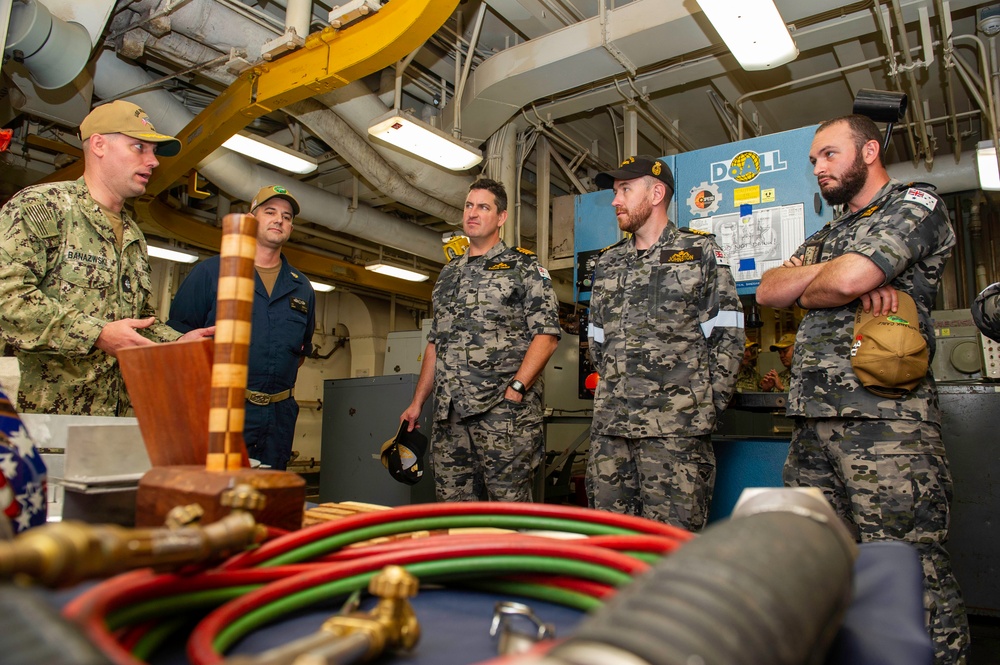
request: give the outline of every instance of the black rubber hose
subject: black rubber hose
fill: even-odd
[[[832,510],[826,519],[807,510],[774,512],[769,510],[710,526],[703,534],[657,564],[651,571],[621,591],[611,602],[581,624],[573,637],[551,650],[543,662],[563,664],[636,662],[635,658],[651,665],[799,665],[822,662],[850,601],[853,561],[856,551],[843,530],[835,528]],[[631,657],[615,658],[615,652]]]

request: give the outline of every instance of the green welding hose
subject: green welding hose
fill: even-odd
[[[301,546],[261,563],[259,567],[270,567],[290,564],[317,558],[351,544],[396,534],[454,528],[489,527],[515,530],[544,530],[576,533],[587,536],[596,535],[635,535],[636,531],[594,523],[547,517],[515,515],[460,515],[412,519],[376,525],[342,533]]]

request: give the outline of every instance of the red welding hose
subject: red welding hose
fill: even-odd
[[[637,517],[576,507],[547,504],[501,502],[454,502],[404,506],[382,511],[354,515],[294,532],[266,543],[255,550],[233,557],[223,564],[223,568],[243,568],[256,566],[267,560],[316,541],[338,534],[366,527],[414,519],[433,517],[479,515],[506,515],[544,517],[584,522],[631,530],[636,532],[670,538],[679,542],[687,542],[694,535],[680,528]]]
[[[221,658],[214,648],[215,637],[232,622],[246,614],[294,593],[336,580],[381,569],[387,565],[404,565],[428,561],[437,561],[474,556],[528,555],[561,558],[597,564],[635,575],[649,569],[647,564],[622,554],[596,547],[580,545],[575,541],[563,541],[541,538],[512,537],[508,535],[498,538],[492,533],[476,542],[463,536],[462,543],[438,544],[408,551],[388,552],[365,559],[333,563],[296,576],[279,580],[242,596],[214,610],[192,630],[188,645],[188,653],[191,661],[203,665],[216,662]]]

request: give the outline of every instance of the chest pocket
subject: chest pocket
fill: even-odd
[[[66,261],[60,266],[56,276],[60,282],[59,289],[61,294],[65,294],[76,288],[92,289],[106,292],[110,287],[115,277],[114,273],[106,267],[101,266],[96,263],[78,262],[70,262]]]
[[[524,288],[519,279],[515,270],[509,269],[489,273],[480,279],[475,296],[484,330],[506,330],[523,327],[523,304],[525,297]]]
[[[690,310],[700,298],[703,285],[701,266],[700,261],[687,261],[675,263],[663,263],[653,268],[650,281],[648,298],[650,319],[659,322],[677,321],[682,312]]]

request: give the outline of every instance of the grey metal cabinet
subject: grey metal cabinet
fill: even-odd
[[[419,482],[411,486],[394,480],[380,461],[380,450],[383,443],[394,436],[399,426],[399,416],[411,401],[418,377],[415,373],[389,376],[326,380],[324,384],[319,501],[324,502],[355,501],[392,506],[434,502],[434,485],[429,462],[430,454],[425,455],[425,473]],[[431,398],[425,405],[419,421],[421,432],[430,439],[431,430]]]

